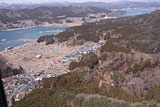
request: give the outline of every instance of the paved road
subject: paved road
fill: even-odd
[[[19,88],[23,86],[23,84],[20,85],[16,88],[14,90],[14,92],[13,92],[8,100],[9,102],[8,107],[11,107],[12,103],[12,98],[18,90]]]

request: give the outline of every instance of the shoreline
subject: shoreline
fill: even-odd
[[[132,10],[136,10],[143,9],[147,9],[154,8],[152,9],[156,8],[154,9],[160,9],[160,7],[148,7],[150,8],[144,7],[140,7],[142,8],[128,8],[116,9],[110,9],[113,10],[117,10],[115,11],[120,10],[125,10],[123,11]]]
[[[58,27],[65,26],[71,27],[74,26],[78,26],[82,25],[82,22],[72,22],[74,23],[70,23],[56,24],[47,24],[36,26],[29,27],[21,28],[10,29],[4,30],[0,30],[1,31],[14,31],[22,29],[25,29],[37,27],[43,27],[56,26],[60,26]],[[31,44],[37,40],[39,38],[35,39],[32,39],[34,40],[30,43],[25,43],[25,44],[13,47],[13,49],[9,50],[7,51],[9,51],[23,47],[23,46]],[[0,54],[7,52],[6,50],[2,50],[1,52],[0,50]],[[20,39],[19,40],[23,41],[26,39]]]
[[[46,23],[46,22],[43,24],[39,25],[35,25],[28,27],[18,28],[8,29],[4,29],[0,30],[1,31],[11,31],[25,29],[37,27],[41,27],[54,26],[62,27],[63,26],[73,27],[74,26],[78,26],[82,25],[83,21],[74,21],[76,22],[69,23],[63,22],[63,24],[51,23]],[[114,11],[120,10],[125,11],[125,12],[129,10],[134,10],[145,9],[149,9],[145,7],[140,7],[142,8],[129,8],[115,9],[110,9]],[[156,8],[154,9],[160,9],[160,7],[150,7],[148,8],[154,8],[152,9]],[[121,15],[123,15],[122,13]],[[112,16],[111,18],[113,18]]]
[[[58,24],[56,23],[48,24],[36,25],[29,27],[18,28],[8,29],[0,30],[1,31],[13,31],[17,30],[26,29],[37,27],[44,27],[55,26],[59,27],[66,26],[70,27],[83,25],[82,24],[82,22],[74,22],[72,23],[68,23]]]
[[[0,51],[0,54],[3,54],[9,51],[11,51],[19,49],[29,45],[34,43],[35,42],[37,41],[33,39],[34,40],[30,43],[25,43],[25,44],[13,47],[14,48],[10,50],[6,50]]]
[[[59,43],[52,44],[47,46],[45,43],[37,43],[35,40],[34,42],[27,44],[26,44],[19,46],[7,51],[4,51],[0,52],[0,53],[9,63],[13,64],[13,68],[14,67],[22,66],[26,72],[27,71],[31,70],[38,71],[42,71],[44,70],[48,72],[49,71],[55,68],[55,71],[57,71],[60,66],[52,66],[52,65],[56,63],[60,60],[61,60],[67,55],[73,52],[82,46],[69,46],[65,43],[57,44]],[[39,58],[35,57],[38,55],[40,55],[43,57]]]

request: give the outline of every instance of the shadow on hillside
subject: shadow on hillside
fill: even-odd
[[[1,54],[0,56],[0,69],[1,77],[4,78],[9,77],[15,75],[24,73],[24,72],[23,68],[19,66],[18,68],[14,68],[13,69],[12,64],[8,63],[8,59],[7,61]]]
[[[7,67],[6,63],[8,62],[7,59],[5,59],[0,53],[0,70],[2,70],[6,68]]]

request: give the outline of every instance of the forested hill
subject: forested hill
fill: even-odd
[[[120,18],[105,20],[98,22],[85,24],[81,26],[76,27],[72,27],[63,32],[62,32],[55,36],[59,39],[59,42],[62,42],[67,41],[72,39],[74,41],[92,41],[97,42],[101,39],[107,40],[110,45],[114,44],[115,47],[120,45],[121,49],[125,48],[125,51],[129,51],[132,49],[143,52],[148,53],[156,53],[160,52],[160,35],[159,37],[160,31],[160,18],[159,20],[160,14],[160,10],[159,10],[149,14],[142,15],[130,17]],[[106,49],[104,48],[101,50],[103,51]]]
[[[143,8],[156,7],[160,7],[160,3],[159,2],[155,2],[152,0],[149,2],[141,1],[135,2],[137,1],[133,2],[135,1],[129,1],[125,0],[127,1],[122,0],[121,1],[113,2],[93,2],[79,3],[76,4],[75,2],[75,5],[85,6],[89,6],[100,7],[108,9],[119,9],[134,8]]]
[[[4,23],[15,22],[19,20],[30,20],[30,19],[34,20],[38,19],[36,20],[45,20],[50,19],[50,20],[57,17],[58,16],[63,16],[65,15],[67,17],[83,17],[87,15],[89,13],[103,13],[101,12],[108,13],[112,11],[110,11],[105,9],[93,7],[89,7],[73,6],[66,7],[62,6],[64,7],[39,7],[32,9],[25,9],[17,10],[13,11],[15,10],[11,10],[1,9],[0,12],[0,21]]]
[[[80,17],[82,18],[87,17],[88,14],[95,14],[100,13],[107,14],[112,12],[112,11],[100,8],[95,7],[91,7],[73,6],[69,6],[67,7],[63,6],[61,7],[39,7],[32,9],[26,9],[14,10],[0,9],[0,30],[8,29],[19,28],[29,27],[41,25],[48,23],[51,24],[63,24],[64,21],[70,19],[71,21],[73,17]]]

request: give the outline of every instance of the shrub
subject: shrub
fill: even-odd
[[[71,70],[82,67],[86,66],[92,69],[93,69],[94,65],[96,65],[98,63],[98,59],[97,55],[91,52],[91,53],[88,54],[83,56],[79,62],[71,62],[69,66],[70,71]]]
[[[151,89],[147,92],[146,99],[149,100],[153,100],[159,103],[160,101],[160,87],[155,87]]]
[[[81,107],[82,107],[82,102],[83,104],[84,98],[83,97],[79,97],[73,100],[75,101],[73,103],[75,107],[78,107],[76,106]]]
[[[118,84],[120,81],[124,80],[124,75],[118,71],[115,71],[111,78],[112,78],[112,80]]]
[[[38,43],[43,42],[45,42],[46,45],[53,44],[54,42],[53,36],[55,35],[45,35],[47,36],[42,36],[39,38],[37,40]]]

